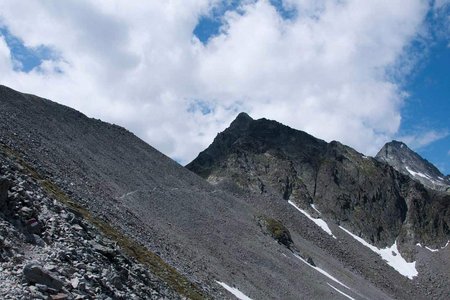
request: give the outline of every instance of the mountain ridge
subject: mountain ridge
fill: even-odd
[[[381,246],[393,243],[394,239],[400,235],[402,225],[406,219],[416,220],[422,217],[408,216],[406,212],[416,210],[415,205],[423,208],[416,198],[429,199],[423,202],[428,212],[435,217],[437,212],[433,205],[441,206],[432,199],[442,199],[443,195],[438,196],[421,188],[414,182],[388,165],[363,155],[347,146],[335,141],[328,143],[315,138],[304,132],[295,130],[277,122],[264,119],[254,120],[245,116],[246,126],[237,131],[234,120],[229,128],[217,135],[212,144],[186,167],[212,182],[219,182],[220,178],[233,181],[245,189],[255,192],[265,193],[271,187],[271,193],[281,195],[285,201],[293,197],[293,201],[299,201],[299,205],[314,214],[309,205],[318,203],[319,207],[324,206],[324,213],[330,215],[334,221],[343,222],[347,221],[350,213],[353,220],[364,218],[364,223],[351,224],[354,230],[360,231],[368,239]],[[448,241],[448,209],[445,209],[444,215],[437,218],[443,222],[435,233],[440,239],[432,241],[428,233],[420,233],[429,243],[443,245]],[[281,172],[273,171],[267,179],[267,168],[261,169],[261,164],[282,166]],[[373,218],[373,211],[365,213],[365,209],[373,209],[383,216],[366,226],[367,219]],[[391,199],[378,208],[371,207],[374,200]],[[406,240],[411,232],[403,227],[402,235]],[[358,216],[354,212],[354,205],[363,207]],[[421,240],[410,242],[410,249],[417,242],[425,243]],[[394,206],[386,210],[385,205],[390,203]],[[209,164],[202,164],[206,155]],[[411,227],[428,225],[415,223]],[[366,186],[364,190],[358,191],[362,184]],[[337,196],[337,206],[332,199]],[[393,191],[385,192],[387,186]],[[250,169],[251,176],[246,176]],[[406,187],[411,192],[404,192]],[[236,120],[241,119],[241,113]],[[376,225],[386,223],[381,227]],[[254,161],[249,163],[250,158]]]

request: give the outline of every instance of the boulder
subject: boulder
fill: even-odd
[[[0,209],[2,209],[6,207],[8,196],[8,191],[10,187],[10,183],[7,179],[3,178],[0,178]]]
[[[30,283],[42,284],[48,287],[59,291],[64,287],[64,283],[54,275],[47,270],[41,266],[34,262],[31,262],[24,267],[23,272],[25,279]]]
[[[112,258],[113,260],[116,255],[116,253],[115,249],[105,246],[93,241],[91,241],[90,244],[92,245],[93,249],[106,257],[111,260]]]
[[[293,242],[289,230],[278,220],[277,220],[263,216],[257,218],[258,225],[262,228],[264,233],[269,234],[273,238],[279,243],[285,246],[289,249],[293,246]]]

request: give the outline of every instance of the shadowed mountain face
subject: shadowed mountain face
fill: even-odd
[[[450,193],[450,179],[442,174],[436,167],[413,151],[406,146],[403,142],[393,141],[384,145],[382,149],[378,153],[375,158],[380,161],[385,162],[390,165],[398,171],[420,182],[425,186],[429,188]]]
[[[406,256],[413,260],[413,249],[416,243],[422,243],[433,246],[444,245],[449,238],[450,212],[450,199],[448,195],[428,190],[418,183],[386,164],[365,156],[346,146],[334,141],[330,143],[317,139],[304,132],[295,130],[274,121],[264,119],[254,120],[242,112],[227,129],[216,137],[213,143],[186,167],[212,182],[230,186],[234,184],[234,191],[239,189],[254,194],[267,194],[282,201],[291,200],[313,215],[317,214],[311,205],[317,208],[324,216],[356,233],[371,243],[380,247],[392,245],[397,238]]]
[[[403,239],[438,247],[448,234],[448,204],[438,192],[432,193],[387,165],[365,157],[338,143],[328,143],[269,120],[254,120],[243,114],[189,167],[209,180],[221,184],[213,185],[165,156],[123,128],[89,118],[74,110],[35,96],[23,94],[0,85],[0,222],[7,225],[8,239],[17,231],[35,230],[21,225],[41,224],[33,239],[16,238],[26,249],[43,248],[6,262],[0,260],[1,271],[2,292],[8,290],[4,282],[22,282],[22,268],[33,259],[36,251],[61,260],[61,266],[70,267],[64,278],[77,274],[79,263],[69,259],[77,249],[60,255],[59,243],[83,245],[83,251],[113,253],[132,256],[132,264],[144,264],[132,272],[120,271],[120,283],[114,275],[103,282],[115,282],[114,290],[103,287],[108,293],[135,290],[130,284],[158,276],[156,287],[163,286],[169,291],[159,290],[160,296],[170,297],[175,293],[194,299],[233,297],[218,282],[222,282],[254,299],[344,299],[342,292],[356,299],[439,299],[448,293],[448,247],[435,252],[417,246],[411,253],[417,260],[418,276],[408,279],[333,223],[327,222],[334,236],[326,233],[292,205],[305,209],[313,216],[318,214],[309,204],[315,204],[326,220],[334,220],[353,232],[375,243],[390,245],[399,234]],[[70,223],[75,220],[78,224],[94,225],[106,248],[90,242],[80,227]],[[61,218],[65,211],[75,214],[76,218],[67,217],[62,224],[71,232],[62,239],[48,226]],[[75,281],[63,291],[69,297],[79,288]],[[104,268],[120,268],[116,265],[98,266],[89,272],[101,275]],[[30,208],[36,212],[31,223],[25,218]],[[34,292],[36,288],[31,280],[22,287]],[[110,258],[92,257],[96,265]],[[14,185],[4,184],[3,177],[6,173]],[[89,281],[101,285],[103,281],[92,276]],[[9,298],[20,298],[23,294],[16,294],[4,294]],[[42,268],[46,267],[45,255],[39,258]],[[5,215],[4,207],[19,214]],[[34,196],[33,192],[46,195],[42,200]],[[381,224],[382,230],[372,228],[372,224]],[[0,249],[1,258],[11,255]],[[142,268],[150,274],[140,278]],[[366,174],[374,175],[371,181]]]

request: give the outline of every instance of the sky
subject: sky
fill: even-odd
[[[33,93],[79,110],[89,116],[125,127],[157,149],[183,164],[188,163],[212,142],[217,133],[224,130],[240,111],[245,111],[255,118],[273,119],[327,141],[338,140],[367,155],[375,155],[384,143],[394,139],[401,140],[434,164],[446,175],[450,172],[450,0],[444,0],[207,0],[129,1],[109,0],[70,0],[62,1],[40,0],[1,0],[0,5],[0,83],[23,92]]]

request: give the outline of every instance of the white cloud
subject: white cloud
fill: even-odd
[[[410,135],[406,135],[399,138],[399,139],[403,141],[407,144],[412,148],[416,149],[424,147],[432,143],[442,139],[445,138],[450,135],[450,132],[447,130],[435,131],[437,130],[428,130],[430,131],[426,131],[416,134]]]
[[[12,65],[10,51],[3,37],[0,36],[0,70],[8,70],[12,69]],[[3,80],[5,76],[6,75],[2,73],[4,72],[0,72],[0,80]]]
[[[85,0],[47,1],[3,0],[0,5],[0,21],[29,46],[48,45],[60,54],[61,60],[45,62],[42,67],[29,73],[15,72],[7,60],[9,53],[0,39],[0,78],[2,83],[23,91],[37,94],[76,108],[89,115],[125,126],[166,154],[186,163],[210,143],[217,132],[224,129],[239,110],[247,110],[252,116],[271,118],[328,140],[338,139],[366,153],[374,154],[383,143],[397,133],[401,120],[400,109],[405,95],[398,86],[386,78],[385,71],[404,55],[405,48],[419,30],[428,9],[428,2],[420,0],[363,1],[311,0],[285,0],[284,4],[299,11],[297,19],[284,20],[267,1],[244,1],[240,13],[228,12],[223,18],[225,22],[220,34],[204,45],[191,34],[201,14],[206,14],[218,0],[160,1],[89,1]],[[210,105],[212,112],[204,116],[200,110],[188,109],[199,102]]]

